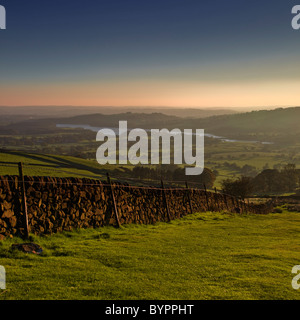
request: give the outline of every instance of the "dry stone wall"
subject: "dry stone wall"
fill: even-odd
[[[111,193],[111,188],[109,184],[97,180],[73,178],[33,177],[24,176],[25,183],[28,218],[30,233],[37,234],[49,234],[66,230],[91,227],[96,228],[108,225],[116,225],[116,218]],[[230,196],[196,189],[165,189],[165,199],[162,188],[138,187],[131,186],[127,184],[113,183],[113,191],[120,224],[134,223],[139,224],[153,224],[160,221],[168,221],[172,219],[178,219],[193,212],[210,211],[219,211],[261,213],[267,213],[271,209],[266,205],[255,205],[247,204]],[[18,176],[1,176],[0,181],[0,239],[10,236],[19,235],[24,235],[24,215],[22,203],[22,190]]]

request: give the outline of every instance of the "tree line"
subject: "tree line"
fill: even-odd
[[[136,166],[132,169],[132,173],[133,177],[143,180],[145,179],[158,180],[164,180],[176,182],[181,183],[187,182],[191,182],[197,184],[201,189],[204,185],[208,188],[212,188],[216,179],[216,176],[211,169],[205,168],[204,169],[201,175],[193,175],[189,176],[185,175],[185,167],[180,167],[176,165],[162,165],[157,166],[153,167],[140,166]]]
[[[244,198],[251,195],[258,194],[256,195],[263,194],[286,193],[299,192],[300,182],[300,170],[296,168],[296,164],[286,164],[281,170],[275,169],[266,169],[261,172],[254,177],[241,176],[237,179],[226,179],[222,181],[222,188],[225,193],[231,194],[240,197]]]

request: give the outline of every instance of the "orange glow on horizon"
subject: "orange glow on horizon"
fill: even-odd
[[[300,81],[274,81],[240,83],[199,83],[195,82],[183,83],[176,81],[165,82],[161,81],[144,81],[100,83],[93,83],[27,84],[0,86],[0,105],[5,106],[20,106],[29,105],[33,106],[54,105],[88,106],[146,106],[195,107],[239,107],[283,105],[300,105],[300,96],[299,91]]]

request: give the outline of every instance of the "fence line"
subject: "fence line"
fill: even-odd
[[[111,184],[103,183],[100,179],[99,181],[98,179],[99,183],[89,183],[73,182],[69,181],[64,183],[59,181],[50,181],[30,180],[24,180],[25,183],[26,184],[33,183],[42,184],[46,184],[69,185],[90,186],[98,186],[109,187],[110,185]],[[119,182],[114,182],[111,183],[115,185],[115,187],[119,187],[133,189],[138,189],[157,190],[176,191],[180,191],[188,189],[185,187],[176,187],[166,188],[150,186],[137,186],[122,184]],[[188,187],[189,190],[196,191],[203,191],[205,192],[207,190],[198,188]],[[232,197],[238,198],[232,195],[217,191],[215,193]],[[66,179],[68,178],[60,177],[50,177],[53,179]],[[6,179],[6,181],[12,182],[16,181],[12,179]],[[72,178],[77,179],[74,177],[68,177],[69,179]],[[29,176],[24,176],[24,179],[27,179],[25,178]],[[41,177],[44,178],[48,178],[46,177]],[[95,179],[90,179],[93,180],[97,180]]]
[[[150,183],[153,181],[157,181],[161,183],[162,179],[157,179],[145,180],[127,177],[114,177],[111,183],[115,183],[118,186],[123,188],[136,189],[163,190],[170,191],[174,190],[181,191],[187,189],[183,187],[178,187],[166,188],[150,186],[137,186],[122,184],[121,185],[120,180],[131,180],[135,182]],[[85,177],[91,177],[86,179],[92,180],[99,181],[99,183],[85,183],[67,182],[67,183],[48,181],[44,181],[42,182],[37,180],[33,180],[25,181],[25,183],[33,182],[34,183],[60,184],[70,185],[69,184],[75,185],[88,186],[103,186],[108,187],[111,185],[103,183],[101,180],[96,179],[96,177],[69,171],[64,171],[66,170],[59,169],[60,172],[71,173]],[[207,188],[206,188],[205,184],[197,182],[188,181],[189,184],[202,184],[204,189],[198,188],[188,187],[189,190],[196,191],[203,191],[207,192]],[[245,201],[240,198],[223,192],[214,188],[214,192],[225,196],[232,197],[240,201]],[[177,183],[187,184],[187,180],[163,180],[164,183],[179,184]],[[10,163],[9,166],[14,167],[18,166],[20,164],[16,162],[15,164]],[[32,164],[21,164],[24,166],[37,166]],[[65,179],[62,177],[49,177],[55,179]],[[76,177],[67,177],[70,178],[76,179]],[[14,179],[9,181],[14,182]],[[1,164],[2,167],[6,165]],[[73,168],[72,165],[68,167]],[[47,178],[47,176],[44,177]]]
[[[150,183],[156,181],[160,184],[161,184],[161,179],[154,179],[146,180],[127,177],[113,177],[112,183],[114,183],[114,181],[120,185],[119,181],[123,180],[127,180],[135,182],[140,182],[145,184]],[[59,171],[64,173],[80,175],[80,176],[87,177],[89,177],[85,179],[98,180],[95,176],[92,176],[75,172],[68,171],[60,169],[59,170]],[[127,188],[153,189],[162,190],[162,188],[160,187],[146,186],[128,186],[124,184],[123,183],[122,187]],[[185,180],[167,180],[163,179],[164,183],[173,184],[183,184],[185,185],[187,181]],[[166,188],[166,187],[163,189],[168,190],[183,190],[186,188],[182,187],[178,187]],[[201,183],[193,181],[188,181],[189,184],[199,185],[204,183]],[[14,165],[10,163],[9,167],[18,167],[19,163],[16,162]],[[23,164],[22,162],[23,167],[28,167],[35,166],[37,165],[27,164]],[[100,184],[87,183],[85,184],[79,183],[77,184],[84,185],[98,185]],[[203,190],[205,189],[197,188],[190,188],[188,189],[197,190]],[[45,181],[43,183],[47,183],[51,184],[56,182],[49,181]],[[30,180],[31,183],[32,182],[36,183],[40,183],[42,182],[38,181]],[[62,179],[62,177],[52,177],[50,178],[57,179]],[[102,186],[109,186],[102,182],[101,183]],[[78,183],[73,182],[69,183],[76,184]],[[7,166],[2,164],[1,164],[1,166]],[[71,178],[77,178],[75,177],[68,177]],[[24,183],[29,182],[29,181],[24,181],[26,182]],[[72,167],[70,166],[70,168],[74,168]],[[58,168],[60,167],[55,167]]]
[[[98,203],[96,199],[92,210],[97,211],[98,206],[105,206],[105,222],[111,224],[112,218],[107,210],[107,205],[114,213],[114,220],[118,227],[124,222],[124,219],[128,222],[139,218],[142,223],[147,223],[148,219],[155,221],[155,219],[163,219],[159,221],[168,221],[196,211],[218,211],[227,210],[231,212],[241,213],[241,212],[264,213],[268,211],[268,207],[247,204],[243,201],[231,195],[215,192],[207,191],[205,184],[204,189],[194,188],[190,188],[186,182],[185,187],[164,187],[164,181],[161,180],[161,186],[137,186],[131,185],[117,181],[113,182],[108,175],[105,183],[100,180],[86,178],[86,179],[71,177],[66,178],[54,177],[32,177],[23,175],[23,170],[19,170],[19,176],[8,175],[1,177],[0,186],[5,193],[5,183],[9,181],[8,189],[13,196],[11,207],[3,209],[6,204],[0,199],[0,212],[2,217],[15,225],[15,221],[11,220],[13,215],[17,218],[24,235],[28,237],[30,225],[27,214],[26,191],[29,190],[28,196],[29,206],[35,206],[39,203],[43,203],[45,209],[36,209],[30,207],[28,213],[32,219],[33,210],[37,210],[42,217],[50,211],[46,207],[49,203],[48,197],[50,192],[53,193],[52,188],[45,187],[52,184],[57,189],[56,193],[57,199],[56,206],[63,210],[62,205],[71,214],[73,205],[73,201],[78,202],[77,207],[81,201],[82,194],[74,193],[71,201],[64,196],[65,190],[72,191],[71,186],[88,187],[92,187],[77,190],[89,194],[88,198],[84,195],[82,206],[88,210],[86,201],[92,196],[103,197],[104,204]],[[121,193],[117,190],[147,190],[147,191],[138,193]],[[153,194],[158,200],[153,201],[152,194],[147,192],[148,190],[154,190],[159,192]],[[139,197],[143,198],[142,202],[137,202],[138,209],[131,210],[131,206],[136,206],[135,201],[139,201]],[[7,223],[2,223],[0,218],[0,239],[1,233]],[[51,230],[51,226],[52,222],[47,217],[47,228]],[[151,208],[156,209],[151,217],[145,218],[144,215],[151,215]],[[129,199],[125,206],[123,202],[124,197]],[[105,190],[97,189],[93,187],[105,187]],[[50,206],[53,209],[56,216],[58,210]],[[33,194],[30,194],[29,187],[32,187]],[[36,194],[43,191],[43,196]],[[33,188],[39,185],[44,187]],[[18,169],[22,168],[21,162]],[[20,200],[21,200],[22,205],[20,208]],[[62,227],[55,227],[57,230]],[[64,225],[68,222],[62,222]],[[177,193],[174,191],[182,191]],[[46,222],[43,222],[45,227]]]
[[[115,177],[112,179],[117,180],[121,180],[119,179],[126,180],[144,183],[150,183],[154,181],[157,181],[159,185],[160,184],[161,178],[153,179],[142,179],[127,177]],[[72,171],[68,171],[61,169],[62,168],[58,166],[54,166],[50,168],[55,168],[56,170],[64,173],[77,175],[85,177],[96,180],[98,178],[97,177],[90,175],[76,172]],[[166,182],[172,184],[185,184],[187,180],[168,180],[164,179],[165,184]],[[23,167],[35,167],[40,165],[38,164],[29,164],[31,163],[23,164]],[[191,184],[197,185],[202,184],[203,186],[203,182],[188,181],[190,185]],[[10,163],[9,167],[17,167],[19,163],[15,162],[17,163]],[[64,165],[64,167],[74,169],[74,167],[72,166]],[[1,166],[7,166],[2,164],[0,163]]]

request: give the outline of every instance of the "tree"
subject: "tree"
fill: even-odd
[[[291,192],[295,191],[299,184],[299,173],[296,168],[295,164],[286,164],[281,171],[274,169],[268,169],[264,170],[260,173],[253,179],[254,191],[259,193],[263,192],[268,193]]]
[[[240,197],[243,199],[250,195],[252,193],[253,187],[252,182],[252,178],[243,176],[235,180],[231,179],[226,179],[221,182],[222,188],[223,189],[225,193],[238,197]]]
[[[256,176],[258,172],[257,173],[256,167],[246,164],[241,168],[241,172],[242,176],[252,177]]]
[[[212,188],[216,179],[216,175],[212,172],[213,171],[207,168],[204,168],[204,169],[201,175],[197,178],[199,176],[194,176],[196,181],[199,181],[199,183],[204,184],[209,188]]]
[[[254,191],[260,193],[265,192],[263,193],[274,192],[280,192],[282,189],[281,176],[280,172],[276,169],[267,169],[265,170],[264,170],[260,173],[253,179],[253,183]]]
[[[270,168],[268,163],[265,163],[264,167],[263,165],[263,170],[266,170]]]
[[[296,187],[297,188],[299,180],[298,174],[296,169],[296,165],[294,164],[288,163],[281,171],[282,181],[284,185],[286,191],[290,192],[295,191]]]
[[[192,176],[194,175],[189,176],[185,175],[185,168],[177,168],[177,169],[173,171],[173,180],[176,181],[182,181],[193,182],[198,184],[202,187],[205,184],[207,188],[212,188],[216,179],[216,175],[210,169],[206,168],[205,167],[202,173],[203,174]]]

